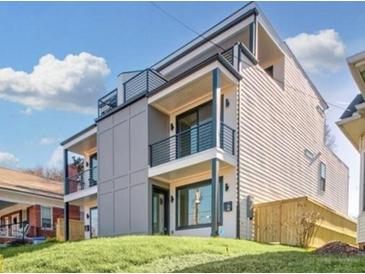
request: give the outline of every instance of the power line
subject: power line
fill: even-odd
[[[170,13],[161,7],[157,4],[155,2],[151,1],[150,3],[157,9],[164,14],[180,24],[187,29],[200,37],[204,39],[204,41],[211,43],[213,45],[223,51],[227,50],[213,41],[206,37],[202,34],[192,28],[181,20]],[[279,79],[273,77],[271,78],[278,83],[290,88],[295,91],[300,92],[305,95],[311,97],[315,99],[319,99],[317,97],[307,93],[307,92],[290,85]],[[334,103],[328,102],[326,99],[326,103],[331,106],[345,111],[351,111],[347,108],[345,108]],[[237,56],[233,55],[233,58],[237,59],[238,61],[242,62],[251,67],[252,67],[252,65],[244,60],[240,60]],[[265,71],[261,70],[255,66],[253,66],[254,69],[260,73],[267,75]]]

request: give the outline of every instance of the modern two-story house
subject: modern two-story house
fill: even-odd
[[[328,106],[303,70],[290,50],[280,38],[255,3],[249,3],[190,42],[147,69],[135,71],[122,72],[118,77],[117,88],[98,100],[98,116],[92,125],[63,142],[65,162],[65,206],[66,218],[70,204],[85,207],[85,237],[133,234],[157,234],[213,236],[252,238],[252,204],[301,196],[308,196],[343,214],[347,214],[348,194],[348,169],[325,144],[325,111]],[[72,177],[67,174],[70,156],[75,153],[84,157],[84,168],[81,174]]]
[[[357,240],[361,248],[365,248],[365,176],[365,116],[364,118],[365,100],[365,52],[360,53],[350,57],[347,60],[351,73],[361,93],[356,96],[344,112],[337,123],[338,126],[360,154],[360,195],[359,212],[357,230]]]

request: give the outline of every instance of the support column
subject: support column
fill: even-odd
[[[220,104],[221,96],[221,92],[220,88],[221,84],[221,71],[217,68],[212,71],[212,98],[212,123],[213,143],[213,147],[220,148],[220,139],[221,123],[220,119],[221,115],[221,102]],[[219,160],[215,158],[211,161],[212,178],[211,189],[212,194],[211,203],[211,213],[212,217],[211,236],[214,237],[219,236],[218,225],[218,213],[219,204],[218,206],[219,184]]]
[[[64,204],[64,237],[65,241],[68,241],[69,239],[69,204],[70,203],[66,202]],[[69,193],[68,178],[68,150],[66,149],[64,149],[64,193],[67,194]]]
[[[64,204],[64,240],[67,241],[69,240],[69,204],[70,203],[66,202]]]
[[[219,68],[217,68],[212,71],[212,123],[213,143],[213,147],[219,147],[220,145],[220,140],[221,120],[220,122],[221,114],[221,88],[220,90],[221,82],[221,72]]]
[[[249,26],[249,49],[251,53],[255,56],[256,56],[257,46],[257,16],[258,15],[254,14],[254,20]]]
[[[212,201],[211,210],[212,218],[211,237],[215,237],[219,236],[218,221],[219,211],[218,213],[219,204],[218,206],[219,196],[219,160],[215,158],[211,160],[212,176],[212,185],[211,183],[212,189],[212,194],[211,203]]]

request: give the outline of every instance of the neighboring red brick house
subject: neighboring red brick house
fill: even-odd
[[[30,238],[38,236],[52,237],[56,237],[56,223],[58,218],[63,218],[63,183],[43,178],[18,171],[2,168],[0,168],[0,242],[4,242],[7,239],[19,236],[19,231],[27,230],[26,237]],[[70,219],[80,220],[80,209],[76,205],[69,208]]]

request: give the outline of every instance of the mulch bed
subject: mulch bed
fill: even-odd
[[[365,250],[361,250],[358,248],[345,243],[338,241],[334,241],[336,242],[332,242],[328,243],[321,247],[315,250],[314,253],[324,255],[365,255]]]

